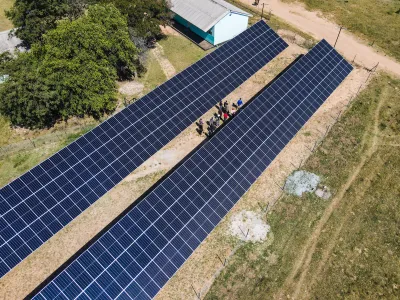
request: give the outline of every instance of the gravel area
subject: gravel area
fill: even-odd
[[[260,214],[250,211],[243,210],[238,213],[231,218],[230,230],[230,234],[236,237],[241,240],[249,242],[259,242],[264,241],[267,237],[267,235],[270,230],[270,226],[264,222]]]

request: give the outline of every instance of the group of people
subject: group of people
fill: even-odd
[[[211,118],[208,123],[208,136],[211,136],[220,125],[220,120],[223,120],[223,122],[226,122],[229,118],[234,116],[237,112],[238,109],[240,109],[243,104],[243,102],[241,98],[237,101],[237,102],[236,106],[237,110],[235,108],[233,104],[231,109],[230,110],[228,101],[224,102],[220,101],[218,107],[218,113],[215,113]],[[198,131],[200,135],[204,132],[204,126],[205,124],[202,118],[201,118],[198,123]]]

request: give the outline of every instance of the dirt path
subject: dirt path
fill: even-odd
[[[323,215],[310,238],[307,242],[300,257],[296,262],[291,272],[285,282],[280,293],[278,294],[278,298],[283,298],[283,291],[285,291],[292,286],[294,286],[294,292],[292,296],[294,299],[298,299],[301,291],[303,295],[299,298],[305,298],[304,282],[309,270],[311,261],[316,249],[320,235],[329,219],[342,200],[347,191],[358,177],[366,162],[370,159],[377,149],[379,141],[379,113],[384,101],[383,102],[384,96],[382,96],[375,111],[374,122],[372,126],[371,131],[367,131],[363,138],[362,142],[364,151],[360,162],[346,182],[336,197],[332,201],[325,211]],[[334,235],[331,243],[322,255],[322,259],[319,265],[317,273],[321,271],[324,264],[329,257],[329,255],[333,248],[336,240],[340,232],[341,228],[340,226]],[[312,281],[306,284],[309,285]],[[372,132],[372,139],[370,136]]]
[[[309,264],[304,272],[306,276],[307,275],[311,276],[304,287],[299,285],[298,289],[302,289],[302,298],[306,298],[308,296],[309,290],[320,277],[321,274],[325,267],[327,262],[331,256],[333,249],[337,245],[339,237],[345,224],[348,224],[349,218],[353,216],[353,210],[354,206],[364,199],[364,197],[368,189],[371,185],[373,179],[376,175],[376,173],[372,172],[363,180],[364,183],[362,189],[352,200],[346,208],[345,214],[341,220],[340,226],[335,230],[333,235],[330,236],[329,243],[325,248],[322,253],[322,258],[316,267],[316,270],[313,270],[312,274],[308,274],[309,272]],[[374,167],[377,169],[382,167],[383,161],[379,161],[379,163]],[[303,285],[304,280],[301,284]]]
[[[162,69],[167,78],[168,79],[172,78],[176,73],[176,71],[174,67],[169,60],[165,57],[163,48],[162,47],[162,46],[157,43],[155,48],[154,48],[151,50]]]
[[[316,12],[307,11],[303,5],[299,4],[292,4],[284,3],[278,0],[261,0],[258,7],[262,8],[262,3],[265,3],[266,10],[271,9],[273,14],[283,19],[297,28],[308,33],[319,40],[325,38],[330,44],[334,44],[338,34],[339,29],[338,25],[322,17]],[[400,64],[394,60],[368,46],[358,38],[344,30],[341,34],[336,47],[350,62],[357,54],[356,62],[370,69],[379,62],[379,67],[400,77]],[[255,1],[247,0],[239,0],[248,5]]]
[[[343,227],[347,222],[352,213],[352,209],[363,197],[368,187],[371,183],[371,179],[377,174],[371,172],[368,177],[364,179],[365,185],[363,189],[363,193],[358,194],[354,200],[347,209],[346,214],[343,219],[340,226],[337,228],[333,236],[331,237],[330,242],[322,254],[322,258],[318,265],[316,270],[313,274],[308,284],[309,287],[313,286],[314,282],[317,280],[330,256],[336,244]],[[382,97],[375,112],[373,128],[373,134],[372,141],[371,145],[368,150],[366,156],[370,158],[377,150],[379,145],[383,145],[380,137],[379,130],[379,117],[381,109],[384,103],[385,96],[389,91],[385,91]],[[382,166],[377,164],[376,168],[380,168]]]

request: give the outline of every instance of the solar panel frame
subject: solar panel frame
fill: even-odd
[[[261,174],[276,156],[341,82],[353,69],[324,39],[267,88],[210,140],[184,162],[167,178],[95,240],[42,288],[32,295],[36,299],[52,299],[59,295],[69,299],[79,295],[89,298],[148,299],[154,297],[163,286]],[[81,276],[90,278],[93,280],[83,281]],[[312,82],[314,78],[320,78],[320,82]],[[303,79],[310,83],[301,85]]]
[[[216,103],[287,47],[286,43],[263,22],[259,22],[248,30],[177,75],[167,82],[126,108],[25,174],[0,190],[0,278],[12,268],[118,183],[144,161],[172,139],[196,119],[211,108]],[[179,97],[185,98],[180,102],[173,102]],[[228,76],[219,76],[226,73],[229,69]],[[184,104],[183,110],[178,106]],[[267,49],[271,50],[261,55]]]

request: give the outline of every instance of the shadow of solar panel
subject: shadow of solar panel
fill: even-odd
[[[152,299],[171,277],[255,181],[284,147],[352,70],[352,66],[343,59],[324,39],[258,96],[218,133],[191,156],[134,207],[107,229],[84,250],[68,262],[66,268],[60,270],[33,294],[34,299],[53,299],[60,295],[69,299],[80,296],[87,298]]]
[[[188,126],[231,92],[287,47],[285,42],[263,22],[258,22],[246,31],[222,46],[100,125],[25,174],[0,190],[0,254],[0,278],[119,182]]]

